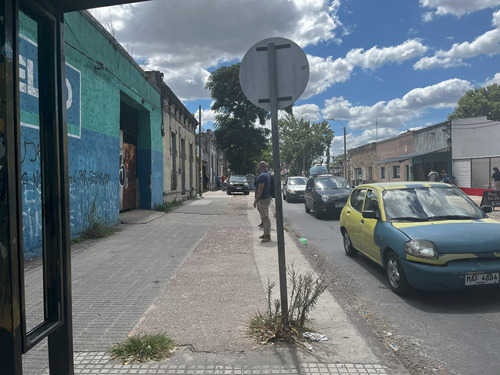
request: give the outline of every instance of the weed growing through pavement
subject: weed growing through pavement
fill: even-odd
[[[164,334],[158,333],[156,334],[145,334],[128,337],[125,340],[110,347],[107,352],[110,354],[111,358],[123,364],[131,364],[142,363],[152,361],[159,361],[163,359],[171,357],[173,354],[175,346],[174,340]]]
[[[287,267],[288,280],[290,284],[290,290],[288,306],[288,316],[284,318],[281,311],[281,303],[279,299],[272,300],[272,291],[276,284],[268,281],[267,294],[268,305],[266,314],[258,312],[251,320],[249,324],[249,328],[250,334],[261,342],[266,343],[270,341],[277,341],[296,342],[300,341],[303,333],[312,330],[307,327],[308,319],[308,315],[316,304],[320,295],[325,291],[328,285],[322,280],[320,276],[315,276],[315,271],[311,271],[304,274],[299,274],[294,268],[293,264]]]
[[[154,208],[155,211],[161,211],[166,213],[169,212],[175,207],[179,206],[183,204],[182,201],[173,200],[172,202],[165,202],[162,204],[156,205]]]
[[[102,238],[107,237],[115,233],[116,229],[110,226],[98,215],[96,207],[96,201],[94,200],[88,214],[88,224],[86,228],[80,233],[80,236],[72,240],[73,244],[79,242],[83,240],[94,238]]]

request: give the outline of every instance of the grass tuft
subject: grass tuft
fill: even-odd
[[[172,202],[165,202],[162,204],[156,205],[154,208],[155,211],[161,211],[166,213],[170,212],[173,208],[179,206],[183,204],[182,201],[173,200]]]
[[[281,303],[279,299],[272,300],[272,291],[275,286],[275,283],[268,282],[267,295],[268,304],[266,313],[259,312],[251,318],[249,325],[249,334],[262,343],[273,341],[300,342],[302,338],[302,333],[312,330],[306,325],[309,323],[308,316],[311,311],[316,304],[320,295],[325,291],[328,285],[318,276],[314,276],[315,272],[313,271],[303,274],[298,274],[292,265],[287,268],[288,278],[291,286],[291,290],[289,294],[288,311],[288,315],[284,317],[281,311]]]
[[[160,333],[156,334],[143,334],[126,338],[125,340],[112,346],[107,352],[110,354],[111,358],[123,364],[134,364],[160,360],[171,357],[173,354],[175,346],[174,340],[163,334]]]

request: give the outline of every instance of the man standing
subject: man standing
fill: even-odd
[[[432,167],[431,170],[429,174],[428,175],[428,180],[432,182],[434,182],[438,181],[439,177],[439,175]]]
[[[269,217],[269,208],[271,201],[270,187],[271,185],[271,176],[267,170],[267,166],[265,161],[258,162],[258,175],[256,181],[256,191],[254,204],[254,208],[258,208],[258,209],[263,225],[264,234],[260,237],[262,242],[270,242],[271,240],[270,231],[271,233],[271,221]]]

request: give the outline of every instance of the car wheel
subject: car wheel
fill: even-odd
[[[306,202],[304,203],[305,207],[305,212],[308,213],[310,212],[310,210]]]
[[[227,189],[227,195],[231,195],[231,193],[230,189]]]
[[[286,201],[286,196],[284,192],[283,195],[283,200]]]
[[[249,192],[245,192],[245,195],[249,195]]]
[[[322,218],[323,214],[320,210],[317,209],[316,205],[314,205],[314,211],[316,219],[318,219]]]
[[[410,289],[409,285],[399,258],[392,250],[387,256],[385,264],[387,274],[391,289],[393,292],[399,295],[404,295],[408,293]]]
[[[343,233],[343,241],[345,253],[348,256],[353,257],[357,255],[357,251],[352,245],[352,243],[348,234],[347,230],[344,230]]]

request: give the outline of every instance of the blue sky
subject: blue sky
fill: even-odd
[[[347,149],[395,136],[409,129],[416,129],[445,121],[456,105],[458,100],[467,90],[500,82],[500,0],[219,0],[187,0],[177,1],[157,0],[150,2],[96,9],[91,11],[146,70],[164,71],[165,81],[191,112],[197,112],[201,103],[203,129],[210,128],[215,115],[210,109],[210,96],[204,87],[210,73],[221,66],[240,62],[247,50],[258,41],[271,37],[286,37],[301,46],[307,55],[310,67],[310,79],[304,94],[295,104],[294,115],[313,122],[333,118],[341,121],[329,121],[336,135],[332,145],[332,154],[343,154],[342,124],[347,130]]]

